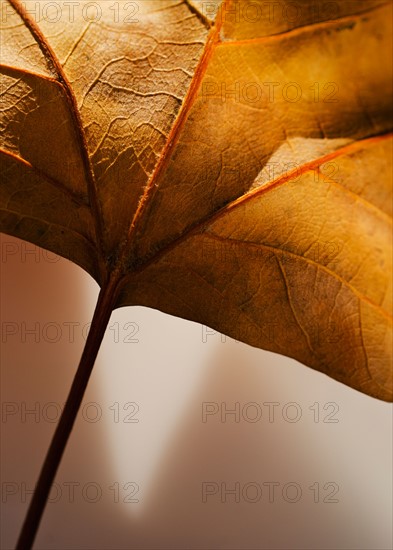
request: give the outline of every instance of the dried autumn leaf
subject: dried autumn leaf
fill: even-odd
[[[292,357],[370,395],[388,400],[392,397],[390,369],[391,317],[391,184],[389,180],[391,65],[389,51],[391,6],[383,2],[340,2],[333,20],[324,21],[323,11],[317,19],[308,2],[294,24],[256,19],[255,2],[220,5],[218,13],[210,2],[205,15],[201,2],[148,1],[132,4],[135,14],[127,13],[129,2],[117,16],[105,2],[95,3],[101,11],[73,14],[74,21],[47,10],[39,23],[15,0],[3,5],[2,54],[2,230],[61,254],[86,269],[103,287],[113,280],[122,288],[114,306],[141,304],[207,324],[242,341]],[[205,16],[216,12],[215,26]]]
[[[392,401],[391,354],[391,227],[392,223],[391,148],[391,4],[382,0],[322,2],[211,1],[146,0],[138,2],[39,3],[2,0],[1,69],[2,129],[1,230],[68,257],[98,280],[101,290],[89,337],[67,405],[49,453],[18,548],[29,548],[113,307],[141,304],[205,324],[244,342],[289,356],[371,396]]]

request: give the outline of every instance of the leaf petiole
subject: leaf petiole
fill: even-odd
[[[120,290],[119,279],[114,277],[100,290],[91,325],[78,368],[73,381],[66,403],[43,464],[37,484],[17,543],[16,550],[30,550],[34,542],[51,488],[54,480],[84,395],[103,337]]]

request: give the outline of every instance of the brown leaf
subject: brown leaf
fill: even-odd
[[[118,288],[117,306],[144,305],[205,324],[244,342],[292,357],[352,387],[380,399],[392,400],[391,351],[391,232],[392,220],[391,151],[391,3],[380,0],[327,2],[199,1],[158,0],[110,3],[103,1],[72,7],[59,4],[22,3],[14,0],[2,3],[2,141],[1,230],[58,253],[83,267],[105,288]]]

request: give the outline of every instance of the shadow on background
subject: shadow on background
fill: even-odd
[[[137,351],[120,342],[114,348],[107,342],[93,375],[52,492],[52,502],[48,504],[35,548],[42,550],[93,549],[341,549],[387,549],[391,547],[391,406],[362,395],[288,359],[214,336],[207,349],[200,341],[192,348],[190,343],[200,336],[199,326],[143,309],[146,334]],[[85,273],[65,261],[44,261],[41,256],[25,255],[20,241],[3,236],[2,291],[2,547],[7,550],[14,545],[30,497],[25,490],[32,489],[55,426],[58,405],[64,402],[83,347],[85,324],[89,322],[98,290]],[[139,424],[114,423],[112,404],[123,399],[118,388],[109,389],[111,377],[125,387],[130,399],[141,404]],[[124,365],[108,361],[112,348],[125,361]],[[115,313],[110,323],[130,314],[131,308]],[[202,360],[187,364],[187,354],[196,354]],[[148,471],[143,470],[151,452],[156,453]],[[38,323],[39,333],[26,333],[23,322],[29,330]],[[176,337],[168,341],[167,331],[172,332],[176,322]],[[127,369],[130,354],[136,364]],[[4,243],[17,244],[17,248],[4,248]],[[115,453],[124,453],[125,460],[119,461]],[[326,403],[335,403],[339,409],[326,407]],[[70,337],[70,324],[74,323],[74,334]],[[230,412],[238,404],[237,415]],[[163,327],[158,334],[156,321]],[[186,377],[192,379],[187,390]],[[123,502],[134,498],[139,502]]]

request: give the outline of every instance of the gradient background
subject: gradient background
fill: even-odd
[[[114,312],[85,399],[57,476],[58,490],[46,510],[34,548],[41,549],[356,549],[392,549],[392,406],[361,394],[289,359],[211,334],[202,342],[202,326],[143,308],[125,308]],[[65,401],[84,343],[82,327],[90,321],[98,291],[97,285],[77,266],[9,236],[2,236],[1,288],[3,337],[1,363],[2,410],[1,469],[2,486],[1,549],[13,548],[30,498],[24,494],[23,487],[33,488],[56,424],[48,420],[56,417],[59,404]],[[256,401],[264,411],[261,419],[254,423],[242,417],[237,424],[229,414],[222,423],[218,413],[202,423],[202,402],[226,403],[228,408]],[[229,496],[222,503],[219,493],[202,502],[202,482],[236,484],[258,483],[263,490],[261,499],[253,504],[251,488],[249,498]],[[283,484],[294,481],[302,487],[302,497],[290,504],[281,494]],[[290,422],[283,417],[286,403],[295,402],[303,413],[298,422]],[[322,502],[330,492],[322,488],[327,481],[338,484],[337,503]],[[128,402],[138,403],[137,424],[124,421],[133,408],[122,409]],[[322,410],[325,403],[334,402],[339,408],[332,423],[322,422],[333,409]],[[29,329],[37,322],[41,335],[22,338],[23,322]],[[262,482],[280,483],[272,503]],[[137,502],[121,502],[136,487],[125,483],[138,483]],[[271,423],[264,402],[279,402]],[[320,483],[320,501],[314,504],[310,484]],[[4,323],[13,322],[19,333],[7,336]],[[71,343],[66,323],[75,323],[75,341]],[[316,402],[322,414],[316,423],[310,407]],[[23,415],[23,407],[31,409],[36,406],[38,418]],[[75,482],[74,502],[69,498],[68,485]],[[135,328],[134,343],[123,341]],[[120,490],[118,500],[113,488],[116,482]],[[94,502],[97,487],[103,494]],[[120,416],[115,423],[116,406]]]

